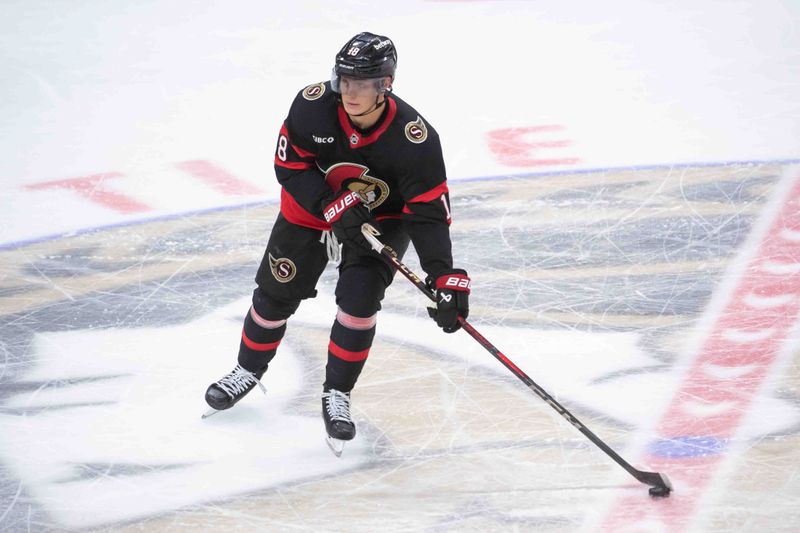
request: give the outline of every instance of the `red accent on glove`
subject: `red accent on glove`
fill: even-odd
[[[446,274],[437,278],[435,285],[437,289],[446,289],[465,292],[469,294],[471,287],[471,280],[467,275],[461,274]]]

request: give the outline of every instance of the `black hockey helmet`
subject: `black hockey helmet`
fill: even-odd
[[[378,35],[368,32],[362,32],[350,39],[337,54],[333,71],[334,90],[338,90],[338,80],[340,76],[348,76],[363,79],[390,77],[394,80],[397,61],[397,54],[393,42],[387,37]]]

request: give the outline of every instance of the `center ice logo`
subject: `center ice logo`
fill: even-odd
[[[12,493],[0,493],[14,514],[23,502],[58,527],[85,528],[167,512],[188,505],[201,514],[205,502],[247,494],[269,500],[270,489],[287,484],[320,493],[333,476],[369,476],[398,478],[397,462],[428,465],[453,453],[529,447],[534,455],[562,453],[581,438],[571,427],[540,414],[550,409],[508,380],[507,373],[468,338],[442,337],[425,315],[412,311],[416,302],[386,298],[368,382],[360,399],[362,437],[342,460],[333,463],[322,437],[315,372],[324,366],[324,346],[336,305],[324,278],[318,299],[304,303],[266,378],[267,395],[252,394],[223,417],[200,422],[205,386],[225,371],[240,336],[242,316],[252,284],[253,262],[263,252],[263,238],[277,214],[277,206],[244,208],[92,232],[4,252],[2,288],[3,346],[10,359],[0,393],[0,453]],[[731,169],[659,174],[654,171],[467,182],[454,195],[454,207],[462,214],[466,254],[475,267],[481,330],[564,404],[614,427],[645,428],[665,390],[675,390],[670,341],[683,336],[706,304],[706,290],[749,230],[747,213],[754,211],[775,170],[748,168],[745,179]],[[776,415],[751,419],[738,436],[745,442],[760,435],[792,432],[798,415],[793,401],[763,394],[752,409]],[[708,454],[723,453],[720,442],[690,435],[669,442],[674,461],[698,459],[679,452],[693,448]],[[363,178],[370,173],[354,165],[337,177],[353,178],[380,198],[381,186]],[[410,468],[408,486],[439,486],[432,474]],[[381,388],[386,383],[405,383],[403,402],[388,401]],[[689,417],[713,416],[708,406],[689,404]],[[784,228],[780,239],[796,241],[799,234]],[[797,265],[771,265],[788,276]],[[582,444],[567,455],[584,459]],[[508,410],[509,401],[519,402],[520,415]],[[474,409],[476,398],[492,400]],[[691,214],[673,208],[690,204]],[[402,279],[389,290],[402,291]],[[468,474],[480,480],[481,469]]]
[[[301,316],[306,325],[288,336],[264,381],[268,395],[250,394],[224,416],[201,421],[204,405],[202,395],[207,380],[221,372],[230,359],[219,355],[234,353],[242,317],[234,315],[247,307],[246,297],[188,323],[163,327],[91,329],[37,335],[32,346],[39,362],[16,382],[15,389],[23,391],[6,397],[0,417],[4,428],[0,440],[4,463],[26,482],[26,490],[64,527],[84,528],[161,513],[185,506],[340,473],[374,461],[371,435],[381,432],[362,419],[363,434],[341,459],[333,460],[323,442],[317,404],[300,407],[319,383],[309,383],[307,355],[296,349],[314,328],[326,330],[335,307],[333,295],[325,294]],[[591,372],[576,373],[551,362],[598,356],[601,351],[615,354],[616,369],[653,363],[636,348],[636,335],[550,332],[525,328],[488,327],[487,334],[515,339],[504,344],[523,356],[516,362],[532,371],[547,372],[560,383],[589,387],[597,376]],[[465,337],[441,343],[427,317],[410,317],[389,312],[382,315],[383,345],[401,344],[407,331],[430,332],[415,341],[460,367],[466,359],[473,368],[489,373],[488,381],[503,395],[503,372]],[[537,356],[524,348],[535,344],[540,349]],[[374,354],[387,366],[386,352]],[[29,412],[25,417],[12,416],[16,410]]]

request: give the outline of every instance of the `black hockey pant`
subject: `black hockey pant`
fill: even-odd
[[[297,309],[302,300],[317,296],[316,285],[328,261],[327,246],[322,232],[292,224],[279,214],[271,233],[267,247],[256,277],[257,288],[253,292],[252,305],[245,319],[238,359],[240,366],[254,372],[264,372],[274,356],[286,330],[286,322]],[[324,388],[349,392],[354,386],[369,354],[376,328],[377,314],[386,289],[392,282],[394,271],[376,252],[351,247],[346,244],[342,246],[342,256],[335,293],[338,309],[330,334]],[[380,220],[383,233],[381,240],[390,246],[402,257],[409,245],[409,238],[399,219]]]

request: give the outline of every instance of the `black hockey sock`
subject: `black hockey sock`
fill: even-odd
[[[328,359],[326,370],[325,390],[334,389],[344,392],[350,392],[356,383],[366,361],[376,330],[374,325],[367,329],[349,329],[336,320],[332,326],[328,352]]]
[[[239,365],[252,372],[260,372],[265,371],[269,363],[274,357],[286,330],[286,320],[268,321],[258,316],[251,307],[244,322],[238,357]]]

